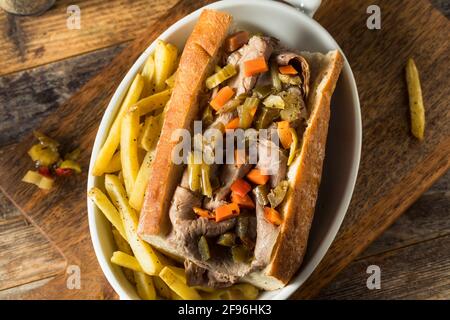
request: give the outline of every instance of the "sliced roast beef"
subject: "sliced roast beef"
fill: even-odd
[[[190,286],[199,286],[215,288],[221,288],[230,286],[238,280],[239,278],[236,276],[218,272],[214,272],[205,268],[199,266],[193,262],[189,260],[185,260],[185,265],[187,285]]]
[[[267,60],[268,60],[273,51],[273,41],[270,37],[253,36],[247,44],[229,56],[227,62],[237,67],[238,69],[238,74],[229,80],[229,84],[231,87],[236,89],[236,95],[248,93],[254,86],[259,76],[245,77],[244,70],[244,62],[250,60],[263,56]]]
[[[253,165],[246,163],[244,164],[224,164],[221,168],[220,180],[222,184],[215,195],[215,200],[223,200],[227,197],[231,190],[231,186],[236,179],[243,178],[251,169]]]
[[[253,262],[252,261],[252,266],[257,269],[257,268],[266,266],[270,261],[272,250],[278,236],[279,231],[279,227],[267,221],[264,216],[264,207],[257,203],[256,204],[257,235],[255,248],[254,252],[255,258]]]
[[[261,139],[258,144],[259,158],[256,167],[270,176],[270,185],[272,188],[278,185],[281,181],[285,179],[287,170],[287,163],[288,159],[282,149],[278,147],[275,143],[270,140],[265,139]]]

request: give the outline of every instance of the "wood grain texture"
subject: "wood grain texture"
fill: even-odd
[[[25,17],[10,15],[0,9],[0,57],[0,75],[6,74],[40,65],[125,42],[135,38],[145,27],[159,22],[155,18],[160,16],[177,3],[177,0],[137,0],[129,1],[113,0],[109,1],[95,0],[83,0],[74,2],[69,0],[58,0],[52,8],[40,16]],[[81,29],[67,29],[67,7],[74,4],[78,5],[81,11]]]
[[[0,287],[0,291],[6,289],[38,280],[61,273],[65,267],[65,260],[57,248],[48,241],[47,238],[25,219],[21,213],[11,204],[7,202],[4,195],[0,192]]]
[[[331,279],[391,223],[436,179],[448,169],[449,137],[448,126],[449,114],[445,104],[449,88],[435,87],[433,83],[446,83],[448,76],[444,57],[448,55],[448,41],[441,30],[448,30],[448,22],[425,1],[419,2],[411,7],[411,3],[382,1],[380,6],[389,12],[403,12],[399,17],[387,14],[383,21],[383,31],[370,31],[365,29],[367,1],[354,4],[344,1],[327,1],[318,14],[319,21],[328,29],[341,45],[355,72],[361,97],[364,126],[364,144],[362,164],[355,194],[343,228],[330,252],[297,297],[311,297]],[[0,169],[1,173],[6,177],[0,185],[17,205],[58,244],[74,264],[83,261],[81,266],[85,281],[81,292],[68,292],[63,275],[50,282],[43,290],[33,291],[23,297],[57,297],[71,298],[114,297],[112,291],[103,279],[95,261],[87,232],[84,199],[85,176],[62,186],[55,194],[45,196],[30,187],[15,183],[29,166],[29,161],[20,156],[30,145],[29,141],[21,145],[4,149],[0,156],[3,163],[15,163],[14,172],[7,167]],[[81,144],[84,150],[90,150],[97,125],[105,105],[124,73],[151,39],[138,39],[113,62],[113,67],[96,77],[84,87],[82,94],[77,94],[58,110],[56,115],[46,120],[42,126],[48,132],[64,141]],[[417,52],[419,68],[424,75],[422,79],[430,122],[425,143],[418,144],[410,137],[407,119],[407,100],[403,75],[403,63],[412,52]],[[175,10],[174,20],[193,9],[191,3],[183,1]],[[53,208],[51,216],[45,216],[44,211],[49,207]],[[83,166],[87,167],[88,151],[83,156]],[[420,30],[412,27],[417,23],[427,27]],[[100,82],[103,90],[99,93]]]
[[[320,295],[320,299],[437,299],[448,300],[450,295],[450,236],[444,236],[415,245],[406,247],[356,261],[337,277],[333,283]],[[381,289],[369,290],[365,284],[369,275],[366,271],[369,265],[376,265],[380,267],[381,273]]]
[[[0,147],[12,143],[20,141],[29,131],[37,126],[40,122],[77,91],[90,79],[106,66],[126,45],[122,44],[53,63],[31,69],[0,77],[0,124]]]

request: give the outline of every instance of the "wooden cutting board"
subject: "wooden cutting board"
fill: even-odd
[[[315,17],[335,38],[345,53],[355,74],[360,96],[363,125],[363,146],[360,170],[352,201],[342,227],[329,251],[311,277],[293,297],[298,298],[311,298],[373,241],[379,235],[440,176],[450,167],[450,126],[448,57],[450,53],[448,35],[450,31],[449,21],[426,1],[378,1],[382,14],[381,30],[368,30],[366,26],[366,9],[372,1],[355,1],[335,0],[324,2]],[[44,192],[19,181],[32,164],[25,152],[33,143],[31,135],[20,143],[0,151],[0,188],[14,203],[61,251],[68,264],[81,267],[81,289],[69,290],[66,284],[67,273],[63,273],[44,286],[29,292],[23,298],[79,299],[100,298],[117,298],[101,272],[92,248],[88,227],[86,205],[86,170],[82,175],[61,181],[51,192]],[[83,168],[87,168],[91,150],[98,125],[108,102],[117,86],[129,68],[143,50],[167,27],[187,14],[212,1],[182,1],[158,20],[159,24],[148,26],[147,30],[116,57],[110,66],[94,78],[41,124],[38,129],[60,140],[69,149],[78,145],[83,150],[81,158]],[[420,71],[427,114],[427,127],[425,140],[421,143],[412,138],[409,132],[408,102],[404,77],[404,64],[409,56],[414,57]]]

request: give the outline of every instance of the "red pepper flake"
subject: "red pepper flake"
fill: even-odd
[[[49,168],[45,166],[40,166],[38,169],[39,174],[43,175],[43,176],[51,178],[51,173]]]
[[[56,167],[55,172],[58,176],[68,176],[72,175],[73,171],[72,169],[66,168],[57,168]]]

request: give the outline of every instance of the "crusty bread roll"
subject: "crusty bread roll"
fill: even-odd
[[[206,76],[210,74],[215,64],[217,54],[228,33],[232,18],[229,14],[222,12],[204,9],[192,33],[188,39],[181,57],[174,89],[166,111],[167,116],[164,120],[160,138],[156,147],[155,156],[151,166],[152,174],[147,187],[139,224],[138,232],[141,236],[149,234],[156,235],[163,235],[167,232],[169,225],[168,220],[168,209],[174,190],[180,179],[183,167],[172,162],[172,151],[178,142],[171,139],[173,132],[178,129],[188,129],[198,112],[198,95],[204,84]]]
[[[246,275],[242,280],[265,290],[273,290],[286,286],[301,264],[306,251],[307,242],[316,204],[324,159],[330,114],[330,101],[343,65],[343,57],[337,49],[326,54],[302,52],[302,56],[307,60],[311,71],[311,85],[307,103],[309,114],[308,124],[302,136],[300,153],[288,169],[287,176],[290,187],[280,211],[283,217],[283,221],[274,240],[266,244],[270,259],[263,270]],[[205,10],[187,43],[181,58],[178,77],[169,105],[160,140],[157,147],[155,159],[152,166],[152,176],[149,182],[139,225],[139,236],[160,250],[181,261],[187,258],[166,240],[165,232],[170,224],[167,213],[175,188],[181,180],[181,169],[171,163],[171,152],[176,143],[170,140],[171,133],[178,128],[189,128],[198,112],[197,96],[204,85],[205,76],[210,73],[215,56],[227,34],[231,19],[229,15],[212,11]]]

